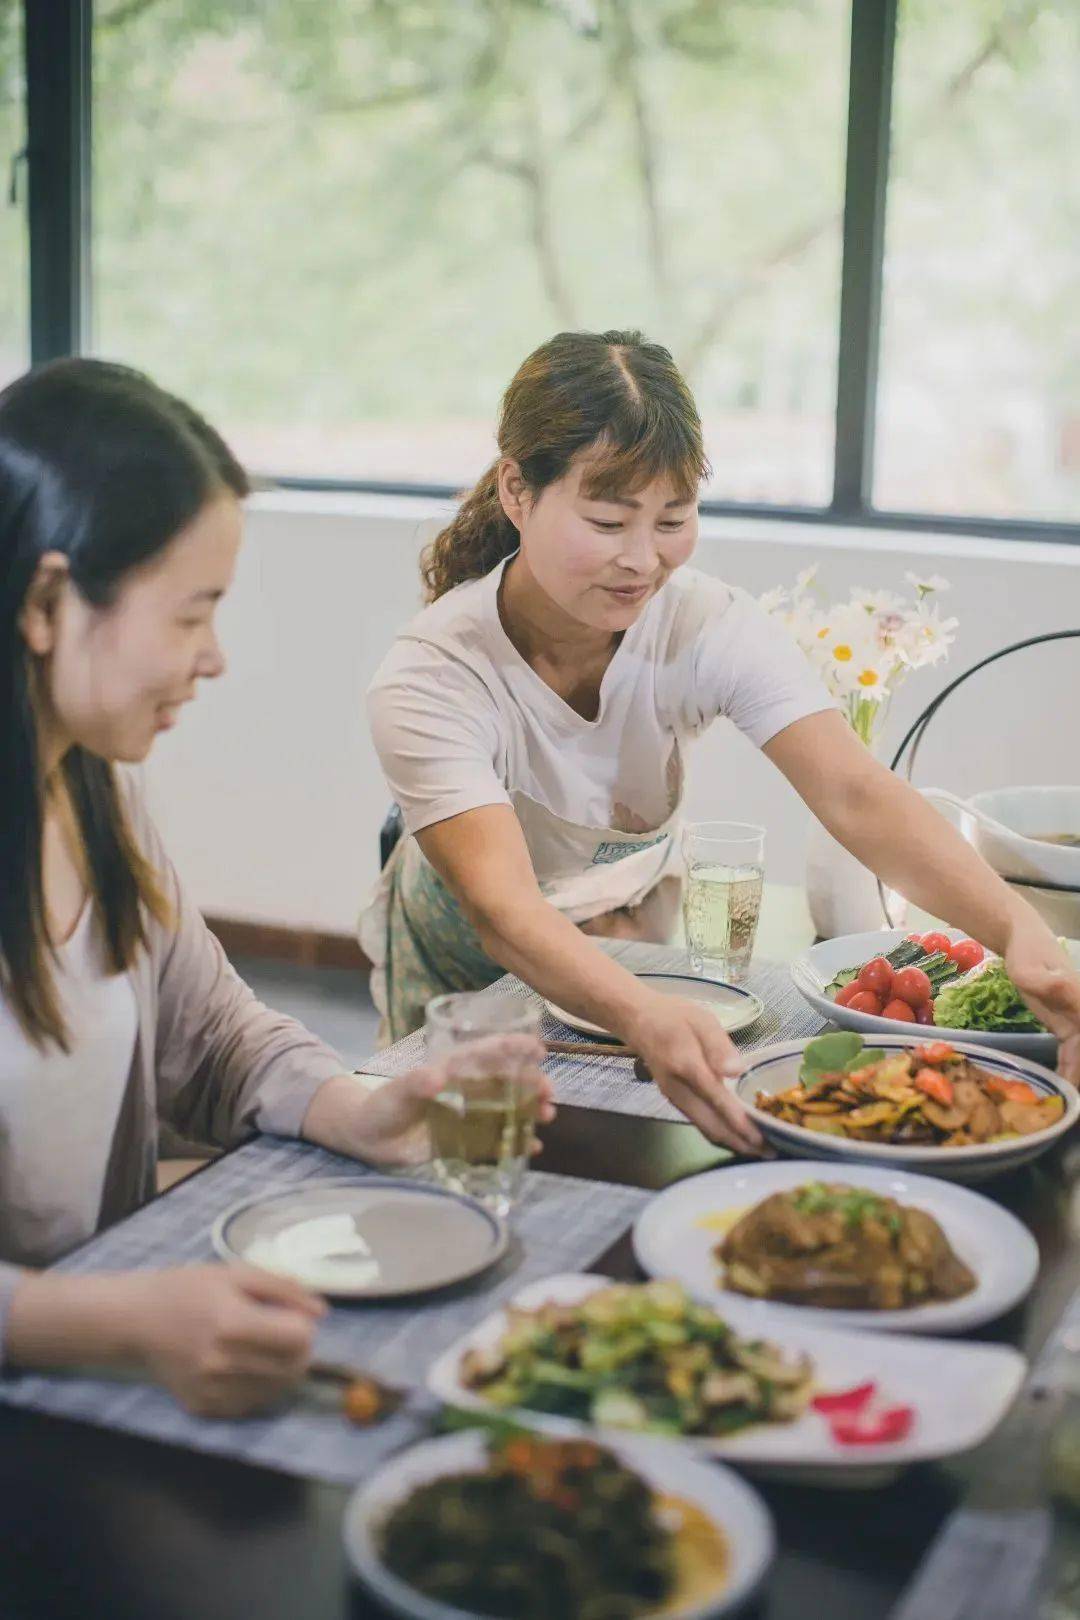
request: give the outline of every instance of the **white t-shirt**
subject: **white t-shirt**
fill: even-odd
[[[639,899],[678,856],[672,830],[682,796],[684,747],[718,717],[727,717],[759,748],[792,723],[834,704],[787,629],[770,618],[748,594],[690,568],[678,569],[627,632],[602,678],[598,716],[588,721],[555,693],[526,662],[502,628],[497,598],[505,562],[487,575],[461,585],[422,611],[397,640],[374,677],[367,697],[371,729],[387,780],[410,834],[479,806],[509,804],[519,813],[541,890],[576,921]]]
[[[131,975],[110,969],[91,901],[87,900],[72,937],[57,950],[55,983],[70,1042],[69,1052],[50,1043],[43,1051],[27,1038],[8,1003],[0,996],[0,1183],[6,1204],[18,1207],[23,1240],[16,1251],[0,1232],[0,1257],[22,1264],[44,1265],[87,1238],[97,1229],[106,1167],[135,1051],[138,1018]]]

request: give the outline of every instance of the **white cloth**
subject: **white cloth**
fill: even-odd
[[[682,796],[684,747],[720,716],[729,718],[759,748],[795,721],[834,704],[787,630],[768,616],[747,593],[687,567],[676,571],[625,635],[602,680],[597,718],[584,719],[542,680],[509,640],[499,616],[498,593],[505,562],[487,575],[458,587],[421,612],[397,640],[378,670],[368,693],[369,720],[383,769],[409,833],[485,805],[511,804],[521,821],[538,881],[547,898],[576,921],[637,901],[678,858],[674,826]],[[361,921],[366,947],[379,932]]]
[[[98,1225],[106,1165],[132,1063],[137,1027],[137,1005],[130,975],[110,972],[91,901],[87,901],[71,938],[59,949],[54,978],[71,1046],[67,1052],[51,1043],[43,1050],[29,1041],[4,997],[0,997],[0,1181],[4,1204],[19,1207],[21,1236],[15,1245],[8,1234],[0,1235],[0,1256],[24,1264],[45,1264],[90,1236]]]

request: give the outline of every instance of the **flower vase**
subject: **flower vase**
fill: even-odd
[[[811,823],[806,848],[806,892],[809,911],[816,935],[823,939],[903,925],[907,910],[907,901],[893,890],[884,889],[888,920],[875,875],[863,865],[814,818]]]

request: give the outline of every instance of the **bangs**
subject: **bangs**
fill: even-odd
[[[584,465],[581,490],[589,500],[635,494],[658,479],[667,478],[679,501],[696,502],[701,484],[712,471],[703,450],[698,426],[640,400],[626,400],[626,407],[617,413],[609,428],[579,456]]]

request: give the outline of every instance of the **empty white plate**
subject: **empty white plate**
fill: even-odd
[[[644,984],[662,994],[696,1000],[708,1007],[729,1034],[748,1027],[764,1013],[764,1003],[752,992],[737,986],[688,974],[660,972],[645,972],[634,975]],[[600,1027],[547,1001],[548,1012],[575,1031],[607,1041],[617,1039]]]
[[[736,1303],[761,1313],[763,1333],[766,1319],[780,1317],[821,1327],[867,1328],[897,1332],[951,1333],[973,1328],[1004,1314],[1029,1293],[1038,1269],[1038,1248],[1030,1233],[1010,1212],[978,1193],[936,1178],[872,1167],[804,1161],[785,1161],[722,1168],[679,1182],[652,1199],[636,1220],[633,1237],[636,1258],[649,1276],[676,1278],[690,1294],[724,1314]],[[976,1275],[976,1287],[961,1298],[897,1310],[832,1309],[793,1303],[753,1300],[724,1286],[723,1268],[713,1251],[741,1215],[770,1196],[814,1181],[855,1185],[925,1211],[936,1219],[960,1260]]]

